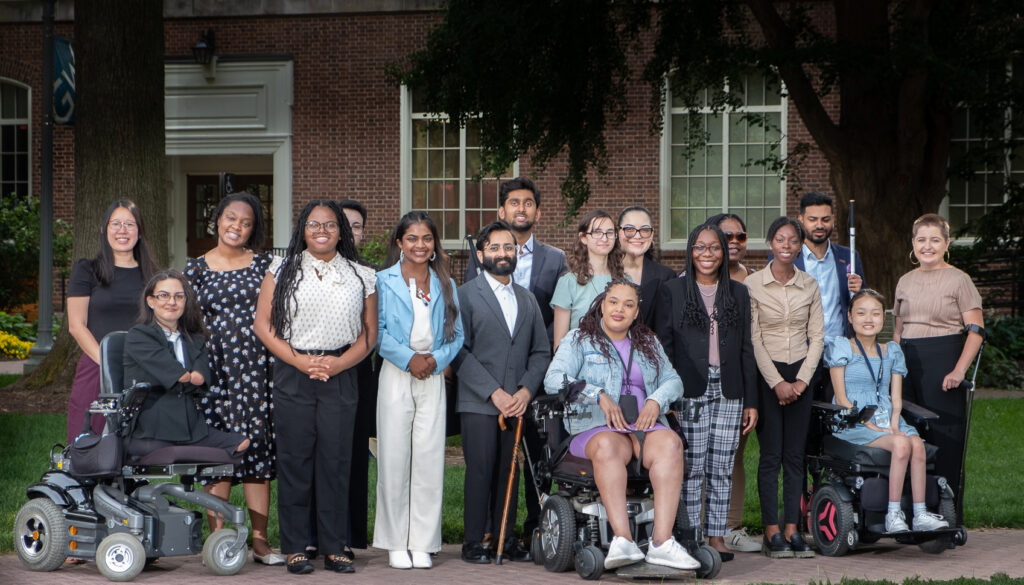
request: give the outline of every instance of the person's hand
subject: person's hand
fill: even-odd
[[[966,372],[955,369],[943,377],[942,390],[946,391],[958,388],[963,381],[966,375]]]
[[[800,380],[797,380],[791,384],[792,387],[795,394],[796,398],[800,397],[808,387],[806,383]]]
[[[414,354],[410,360],[408,368],[411,375],[418,380],[423,380],[430,376],[434,370],[436,364],[430,354]]]
[[[330,376],[327,364],[324,360],[327,356],[319,356],[307,355],[303,369],[311,379],[321,381],[327,381]]]
[[[851,294],[854,294],[860,291],[863,285],[863,280],[858,274],[854,273],[848,273],[848,288]]]
[[[638,416],[635,426],[636,430],[646,431],[653,427],[656,423],[661,410],[660,405],[655,401],[651,399],[647,399]]]
[[[197,371],[191,371],[189,378],[190,383],[196,386],[202,386],[205,382],[203,375]]]
[[[493,404],[500,412],[501,416],[506,417],[514,416],[510,414],[514,403],[513,397],[506,392],[503,388],[500,387],[492,393],[490,397]]]
[[[791,383],[783,381],[775,386],[774,390],[779,401],[779,404],[784,406],[795,401],[797,396]]]
[[[866,427],[874,431],[879,432],[886,434],[891,434],[893,430],[889,429],[884,429],[878,426],[872,421],[868,421],[864,423]]]
[[[524,387],[520,387],[520,389],[511,397],[513,402],[512,408],[510,410],[510,414],[505,415],[511,417],[521,417],[526,411],[531,399],[531,393]]]
[[[191,372],[186,370],[178,379],[178,382],[182,383],[186,383],[190,382],[191,376]]]
[[[599,396],[599,406],[605,416],[608,426],[617,430],[628,430],[627,424],[620,408],[616,402],[609,397],[606,393],[602,392]]]
[[[758,419],[758,413],[757,408],[743,408],[741,431],[743,435],[749,434],[756,426]]]

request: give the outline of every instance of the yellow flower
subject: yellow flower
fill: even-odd
[[[0,331],[0,358],[15,359],[20,360],[28,358],[30,350],[33,344],[30,342],[22,341],[15,336],[6,332]]]

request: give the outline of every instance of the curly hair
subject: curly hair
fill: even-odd
[[[588,247],[580,238],[590,232],[594,223],[601,219],[608,219],[615,228],[615,222],[609,214],[602,210],[593,210],[584,216],[579,223],[577,229],[577,237],[574,245],[567,255],[568,271],[575,275],[578,285],[582,286],[588,283],[593,276],[593,270],[590,264]],[[623,252],[619,246],[617,237],[613,237],[613,247],[607,258],[607,267],[613,279],[623,278]]]
[[[302,254],[307,248],[305,237],[305,225],[312,211],[317,207],[327,207],[334,215],[339,227],[339,239],[336,246],[337,253],[349,261],[347,265],[352,271],[363,290],[365,299],[365,284],[354,267],[359,261],[358,251],[355,247],[350,227],[340,206],[335,200],[312,200],[303,208],[297,218],[285,256],[278,272],[272,300],[270,320],[276,336],[290,342],[292,317],[290,307],[298,308],[295,298],[298,286],[304,276],[301,264]],[[361,313],[365,315],[365,302]]]
[[[266,225],[262,205],[257,198],[247,191],[242,191],[225,195],[221,200],[214,214],[214,226],[218,225],[220,219],[230,203],[240,202],[249,206],[253,213],[252,231],[244,245],[254,252],[260,252],[264,248]]]
[[[709,332],[711,318],[715,319],[722,330],[740,325],[741,311],[731,293],[728,260],[727,241],[723,231],[715,224],[700,225],[691,232],[688,239],[683,283],[684,291],[684,305],[680,315],[680,327],[693,326],[703,333]],[[714,307],[712,315],[708,315],[698,287],[692,251],[698,237],[705,231],[713,232],[721,245],[724,257],[718,269]]]
[[[603,328],[602,323],[603,316],[602,305],[610,290],[615,286],[628,286],[635,294],[639,306],[640,287],[625,278],[619,277],[611,280],[600,294],[595,298],[587,312],[581,319],[578,327],[579,333],[579,341],[588,341],[598,348],[607,359],[611,360],[615,349]],[[638,312],[637,317],[630,326],[628,334],[632,346],[654,366],[659,374],[662,363],[661,356],[659,349],[660,343],[655,334],[645,325]]]
[[[207,332],[196,292],[183,274],[177,270],[171,269],[166,269],[155,272],[147,283],[140,300],[140,311],[136,321],[137,324],[153,325],[156,321],[153,309],[149,307],[146,299],[154,294],[157,285],[164,280],[176,280],[180,282],[186,297],[182,314],[178,321],[178,331],[190,334],[199,334],[206,336]]]

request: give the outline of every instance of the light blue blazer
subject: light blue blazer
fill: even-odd
[[[611,350],[611,361],[602,354],[600,348],[589,341],[581,341],[579,329],[574,329],[568,333],[559,346],[549,366],[544,380],[545,392],[555,395],[563,386],[563,375],[571,382],[584,379],[587,385],[577,400],[582,406],[581,416],[574,416],[565,418],[565,426],[572,435],[607,424],[604,413],[599,406],[599,392],[603,390],[618,403],[622,385],[624,367],[614,349]],[[659,422],[668,427],[665,415],[669,406],[683,396],[683,383],[658,342],[657,347],[662,362],[658,369],[638,352],[634,356],[634,362],[640,366],[643,377],[648,400],[654,400],[660,407]]]
[[[378,317],[378,349],[380,356],[407,372],[410,359],[416,354],[409,346],[413,317],[413,309],[408,286],[402,276],[400,262],[377,273]],[[430,301],[431,326],[434,338],[431,353],[437,363],[435,374],[441,373],[455,357],[463,346],[464,338],[461,317],[455,320],[455,338],[449,343],[445,343],[444,332],[445,305],[439,280],[434,270],[430,269],[431,280]],[[454,302],[458,305],[458,297],[454,294],[455,286],[452,280]]]

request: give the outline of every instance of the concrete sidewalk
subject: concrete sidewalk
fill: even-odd
[[[22,375],[23,371],[24,365],[27,360],[0,360],[0,374],[13,374]]]
[[[970,531],[966,546],[935,555],[926,554],[915,546],[902,546],[889,541],[868,545],[841,558],[787,559],[770,560],[758,554],[738,554],[736,560],[725,564],[718,578],[707,583],[737,585],[758,582],[804,585],[810,581],[838,583],[843,578],[885,579],[898,583],[909,577],[946,580],[961,577],[988,578],[995,573],[1004,573],[1012,577],[1024,578],[1024,531],[1000,529]],[[356,575],[339,575],[323,571],[321,559],[315,562],[317,571],[307,576],[292,576],[282,567],[267,567],[249,562],[237,576],[216,578],[203,567],[199,556],[161,559],[156,565],[144,571],[134,582],[141,583],[172,583],[176,585],[211,584],[273,583],[280,579],[304,585],[329,584],[446,584],[507,583],[538,584],[583,582],[574,571],[555,575],[531,563],[508,563],[502,566],[466,564],[460,560],[458,545],[446,545],[431,570],[395,570],[388,568],[386,554],[379,550],[357,551]],[[61,584],[67,585],[108,583],[92,563],[64,567],[52,573],[35,573],[24,570],[15,554],[0,556],[0,582],[9,585]],[[604,581],[614,583],[631,582],[606,573]]]

